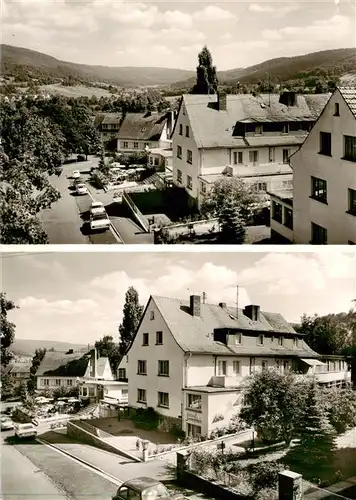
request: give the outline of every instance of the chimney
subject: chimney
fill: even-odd
[[[219,305],[222,309],[225,309],[226,307],[226,303],[224,302],[220,302]]]
[[[218,102],[217,100],[218,106],[218,110],[221,111],[226,111],[227,109],[227,96],[225,92],[218,92]]]
[[[207,295],[206,292],[203,292],[202,296],[202,300],[203,304],[205,304],[207,299]]]
[[[249,305],[245,307],[243,312],[245,316],[247,316],[250,320],[255,321],[260,321],[260,306],[256,305]]]
[[[297,106],[297,93],[294,91],[282,91],[280,95],[279,102],[281,104],[283,104],[289,107]]]
[[[193,317],[200,317],[201,313],[201,299],[200,295],[191,295],[190,298],[190,312]]]

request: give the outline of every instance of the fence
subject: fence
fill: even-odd
[[[132,200],[128,193],[125,191],[123,191],[122,196],[122,202],[126,204],[129,208],[135,218],[138,222],[141,227],[148,233],[150,232],[150,226],[147,219],[138,208]]]

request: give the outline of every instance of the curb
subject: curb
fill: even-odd
[[[53,448],[58,451],[65,455],[66,455],[75,460],[95,470],[101,474],[108,477],[112,479],[112,482],[118,486],[121,486],[124,482],[108,473],[96,466],[90,463],[85,460],[78,457],[52,444],[41,438],[36,438],[36,441],[51,448]]]

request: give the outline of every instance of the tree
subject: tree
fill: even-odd
[[[322,398],[322,394],[316,383],[310,383],[306,392],[302,411],[298,413],[299,419],[298,428],[299,442],[290,451],[283,460],[285,463],[290,464],[295,472],[301,473],[308,479],[318,480],[322,482],[330,478],[330,474],[333,469],[333,454],[335,450],[335,439],[336,433],[329,421],[328,417],[328,413]]]
[[[218,82],[216,71],[216,67],[213,64],[212,57],[210,52],[205,45],[198,55],[197,78],[196,85],[193,87],[192,92],[194,94],[213,94],[217,92]]]
[[[223,209],[227,200],[239,209],[240,216],[247,224],[252,220],[254,212],[258,209],[260,205],[258,195],[254,192],[250,186],[245,183],[243,179],[235,176],[232,177],[224,176],[215,182],[203,201],[201,209],[201,212],[208,217],[219,217],[219,215]]]
[[[106,335],[100,340],[95,342],[95,347],[98,352],[100,357],[107,357],[109,360],[111,368],[114,374],[116,374],[122,355],[121,357],[120,349],[118,344],[114,343],[113,337]]]
[[[126,353],[128,348],[129,348],[138,327],[143,311],[143,307],[139,303],[139,298],[138,293],[133,286],[128,288],[125,297],[125,302],[123,310],[123,318],[122,322],[119,327],[120,341],[119,346],[120,352],[122,356]]]
[[[5,399],[11,397],[15,395],[15,387],[10,375],[8,374],[3,374],[5,375],[1,375],[1,397]]]
[[[295,428],[296,424],[299,420],[299,415],[301,407],[301,400],[305,385],[305,381],[298,381],[295,375],[291,373],[280,374],[279,372],[272,370],[262,372],[253,374],[250,379],[248,387],[244,395],[245,406],[240,413],[240,417],[249,426],[253,426],[261,439],[269,442],[284,441],[288,444],[295,435]]]
[[[15,324],[8,320],[8,312],[13,310],[17,308],[13,301],[7,299],[5,293],[0,293],[1,319],[0,325],[1,357],[1,365],[6,367],[11,360],[13,356],[13,354],[10,349],[11,345],[14,341],[15,337]]]
[[[32,359],[32,364],[30,368],[30,378],[28,382],[28,388],[30,392],[34,392],[36,388],[36,373],[46,353],[46,349],[44,348],[42,349],[36,349],[34,355]]]
[[[20,387],[20,392],[21,402],[26,406],[29,400],[29,395],[27,385],[27,383],[23,381]]]
[[[220,237],[221,243],[228,244],[243,244],[245,239],[245,234],[246,232],[243,219],[241,217],[239,210],[236,206],[232,198],[228,198],[225,202],[219,214],[219,221],[221,230]]]
[[[329,421],[338,434],[342,434],[348,430],[356,427],[356,391],[350,388],[341,389],[337,388],[325,388],[323,398],[325,403]]]

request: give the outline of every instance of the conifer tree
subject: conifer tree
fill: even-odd
[[[218,216],[221,230],[220,237],[222,243],[229,244],[243,244],[245,239],[245,234],[246,232],[243,219],[241,216],[240,212],[233,199],[229,197],[225,202]]]
[[[127,349],[129,348],[135,334],[140,321],[142,315],[143,307],[139,303],[139,298],[138,293],[135,288],[131,286],[127,290],[125,298],[125,302],[123,310],[123,320],[119,327],[120,340],[119,345],[120,352],[122,356],[126,353]]]
[[[192,92],[194,94],[213,94],[217,92],[218,82],[216,71],[216,67],[213,64],[212,57],[210,52],[205,45],[199,54],[198,53],[197,81],[195,86],[193,87]]]

